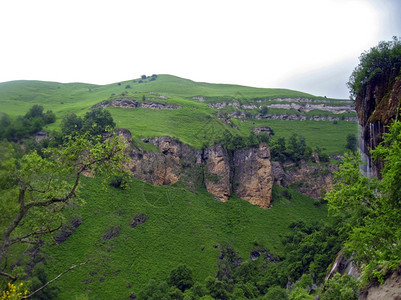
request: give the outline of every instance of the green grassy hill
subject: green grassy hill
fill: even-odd
[[[135,180],[128,190],[110,188],[106,191],[101,190],[100,178],[84,178],[80,196],[87,203],[79,208],[68,208],[66,212],[67,220],[81,219],[82,223],[73,234],[60,244],[41,248],[47,260],[46,271],[50,279],[75,264],[88,261],[87,265],[68,273],[54,284],[60,288],[59,299],[79,299],[86,296],[90,299],[127,299],[132,292],[137,293],[151,279],[165,279],[173,268],[182,262],[192,268],[196,281],[202,281],[208,276],[215,276],[220,245],[230,245],[237,251],[244,261],[248,260],[252,250],[263,248],[276,255],[283,254],[282,238],[291,231],[288,226],[292,222],[302,220],[308,222],[326,219],[327,209],[325,205],[316,205],[315,200],[291,191],[292,197],[283,198],[284,190],[278,187],[274,187],[273,207],[265,211],[234,196],[226,203],[219,202],[204,190],[190,191],[180,186],[154,186]],[[220,113],[226,114],[235,110],[232,105],[225,110],[214,109],[210,104],[223,102],[250,105],[273,102],[278,98],[305,98],[335,105],[344,104],[346,100],[325,99],[293,90],[256,88],[234,85],[201,83],[168,75],[160,75],[155,79],[151,77],[104,85],[31,81],[19,81],[0,83],[0,113],[8,113],[12,118],[25,114],[32,105],[39,104],[46,110],[52,110],[58,118],[57,122],[48,126],[46,130],[60,130],[60,121],[66,113],[75,113],[82,116],[94,105],[103,101],[123,97],[182,106],[178,109],[153,110],[146,108],[132,108],[108,107],[118,127],[129,129],[138,143],[141,137],[169,135],[199,149],[206,143],[210,143],[225,133],[247,137],[255,126],[269,126],[275,131],[275,137],[289,137],[295,133],[305,136],[308,146],[325,148],[327,153],[344,153],[347,134],[356,132],[357,123],[342,121],[293,121],[258,119],[251,115],[241,118],[221,119]],[[132,229],[130,224],[134,217],[141,214],[147,215],[146,222]],[[238,108],[238,112],[250,112],[246,109]],[[256,114],[258,109],[250,109],[251,113]]]
[[[197,148],[216,139],[225,132],[235,135],[247,136],[255,126],[270,126],[278,136],[288,137],[294,133],[305,135],[308,144],[313,147],[317,145],[326,149],[328,153],[339,154],[345,152],[345,135],[356,131],[356,122],[346,122],[339,120],[336,125],[332,122],[267,120],[249,117],[242,119],[231,118],[231,125],[217,118],[218,114],[233,111],[232,107],[228,110],[217,110],[209,106],[210,103],[219,102],[254,104],[258,101],[273,101],[277,98],[304,98],[329,101],[334,105],[346,101],[319,98],[309,94],[286,89],[257,88],[235,85],[201,83],[169,75],[159,75],[154,81],[151,76],[144,80],[138,79],[106,85],[98,85],[79,83],[71,83],[65,84],[53,82],[29,81],[17,81],[0,83],[0,113],[6,113],[13,117],[23,114],[34,104],[40,104],[47,110],[52,110],[58,118],[57,122],[48,126],[47,130],[58,130],[62,117],[68,113],[75,113],[82,116],[94,105],[102,101],[113,99],[122,95],[141,101],[142,99],[162,103],[179,105],[183,107],[175,110],[154,110],[142,108],[128,109],[113,107],[106,108],[111,112],[118,127],[127,128],[133,133],[134,139],[138,141],[140,137],[145,137],[169,135]],[[207,101],[199,101],[193,97],[203,97]],[[317,112],[316,114],[331,115],[327,112]],[[249,112],[256,113],[256,109]]]

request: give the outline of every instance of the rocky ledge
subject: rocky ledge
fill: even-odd
[[[178,109],[182,107],[183,106],[178,105],[174,105],[155,102],[145,101],[140,102],[132,98],[122,97],[124,98],[118,98],[111,101],[107,101],[107,100],[101,102],[91,107],[91,109],[99,108],[100,107],[105,108],[110,106],[114,107],[129,108],[135,108],[139,107],[157,110],[166,109]]]

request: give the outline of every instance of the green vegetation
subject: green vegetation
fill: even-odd
[[[401,68],[401,41],[395,36],[392,41],[381,41],[376,47],[372,47],[369,51],[364,52],[360,57],[360,62],[351,75],[348,83],[347,84],[352,95],[355,96],[362,92],[366,85],[372,82],[383,82],[387,88],[392,85],[392,80],[399,75]]]
[[[78,216],[83,222],[65,242],[44,248],[47,263],[46,270],[50,279],[73,264],[88,260],[93,263],[67,274],[55,283],[60,289],[59,298],[71,298],[88,293],[92,297],[99,298],[114,297],[123,298],[128,296],[133,292],[137,294],[148,285],[154,288],[164,281],[167,283],[159,289],[169,288],[167,282],[172,270],[183,264],[191,269],[194,283],[192,290],[206,283],[206,277],[216,277],[218,268],[216,262],[221,252],[221,245],[228,245],[244,261],[252,264],[249,258],[252,251],[267,249],[269,253],[282,258],[286,256],[286,249],[281,240],[293,231],[290,224],[301,221],[316,222],[321,220],[321,216],[326,214],[326,205],[316,207],[312,199],[290,190],[291,199],[283,198],[285,189],[274,187],[274,207],[268,210],[263,210],[235,197],[224,203],[217,201],[202,188],[194,193],[182,188],[171,186],[153,186],[135,179],[126,190],[110,189],[105,192],[98,188],[102,178],[83,178],[84,188],[80,196],[87,203],[80,208],[68,210],[68,219],[72,220]],[[131,224],[135,216],[147,215],[145,222],[132,228]],[[120,228],[119,235],[110,239],[104,238],[112,227]],[[261,265],[264,259],[262,254],[256,263]],[[150,283],[151,278],[158,284]],[[265,285],[269,282],[266,278]]]
[[[62,119],[61,129],[63,136],[72,134],[76,132],[88,132],[92,135],[97,135],[102,134],[106,132],[106,128],[115,128],[115,123],[109,111],[105,110],[101,108],[96,108],[86,113],[83,119],[79,117],[74,113],[68,114]]]
[[[168,135],[199,149],[216,141],[223,138],[225,134],[247,138],[254,126],[270,126],[277,135],[288,138],[294,133],[304,136],[308,144],[313,148],[318,145],[330,154],[342,154],[345,150],[345,145],[336,141],[344,139],[345,135],[356,130],[356,123],[339,120],[337,125],[327,121],[302,121],[260,120],[248,118],[243,122],[239,119],[231,118],[231,125],[217,118],[218,111],[208,106],[209,103],[221,101],[234,101],[246,104],[261,99],[268,99],[273,102],[276,97],[289,98],[308,98],[319,99],[311,95],[295,91],[283,89],[266,89],[232,85],[201,83],[168,75],[152,75],[139,84],[139,79],[104,86],[78,83],[65,84],[49,82],[29,81],[19,81],[0,83],[0,112],[7,113],[11,120],[26,112],[26,105],[31,106],[37,104],[52,110],[57,118],[56,123],[44,126],[46,130],[60,131],[60,125],[64,126],[64,134],[70,133],[75,129],[66,127],[65,120],[75,115],[79,118],[83,118],[93,105],[97,104],[104,100],[110,100],[123,97],[131,98],[140,101],[144,98],[148,101],[167,104],[180,105],[181,109],[163,110],[155,110],[144,108],[134,108],[128,109],[117,107],[109,107],[105,110],[110,112],[117,128],[128,128],[132,132],[135,142],[140,143],[140,137],[147,137]],[[205,103],[194,98],[205,97]],[[326,101],[341,102],[340,100],[321,99]],[[125,86],[129,84],[131,88],[127,90]],[[73,125],[78,120],[71,120]],[[77,128],[81,126],[78,121]]]
[[[327,208],[325,204],[286,188],[273,187],[273,208],[263,210],[233,195],[227,203],[218,202],[203,188],[189,191],[180,183],[170,186],[153,186],[125,175],[108,172],[102,175],[100,162],[108,162],[104,167],[121,168],[121,144],[115,139],[101,139],[107,128],[120,127],[129,129],[133,136],[132,145],[150,150],[155,150],[139,138],[168,135],[199,149],[220,142],[230,150],[269,143],[275,160],[297,162],[310,159],[313,148],[322,161],[329,161],[328,154],[341,154],[346,150],[345,136],[356,129],[356,124],[340,120],[335,124],[331,122],[269,120],[249,118],[223,120],[216,109],[207,105],[224,100],[247,104],[257,100],[270,101],[276,98],[305,97],[323,100],[301,92],[281,89],[261,89],[241,86],[201,83],[166,75],[142,75],[140,79],[103,86],[26,81],[0,83],[1,122],[8,125],[30,119],[21,125],[26,132],[10,139],[25,146],[21,148],[3,141],[0,157],[0,187],[4,195],[1,199],[0,231],[5,232],[0,241],[1,284],[5,287],[7,281],[17,282],[27,274],[24,281],[31,292],[66,270],[66,274],[46,289],[37,294],[37,298],[128,298],[132,292],[144,299],[170,299],[210,297],[225,299],[286,297],[296,299],[316,292],[312,286],[322,282],[326,269],[338,250],[340,236],[326,216]],[[96,104],[123,98],[181,107],[177,109],[161,109],[113,107],[90,109]],[[53,133],[37,144],[23,139],[44,126]],[[270,126],[271,133],[254,134],[252,129],[259,126]],[[288,280],[292,283],[299,282],[291,293],[285,290]],[[41,247],[28,247],[32,252],[25,251],[25,244],[37,243],[41,239]],[[33,106],[24,117],[17,117],[24,113],[25,105]],[[95,178],[80,178],[84,171],[86,175],[97,174]],[[53,110],[43,114],[43,107]],[[193,98],[206,97],[206,101]]]
[[[389,132],[384,135],[384,141],[375,149],[371,151],[374,158],[384,162],[384,168],[381,174],[383,179],[369,178],[359,172],[360,161],[357,155],[347,155],[343,161],[340,170],[336,175],[337,181],[333,191],[329,192],[326,196],[331,214],[341,219],[341,230],[345,235],[347,249],[362,266],[362,273],[366,282],[373,279],[383,282],[387,273],[398,267],[401,259],[401,245],[399,237],[401,236],[401,213],[400,209],[401,187],[399,179],[401,175],[400,167],[401,161],[401,124],[398,120],[389,127]]]
[[[62,212],[66,205],[79,204],[81,201],[76,202],[80,179],[84,172],[94,172],[108,176],[122,170],[123,153],[125,146],[115,135],[102,142],[100,136],[92,136],[89,140],[89,132],[81,136],[68,136],[62,148],[48,148],[43,150],[44,158],[35,151],[18,158],[10,144],[4,143],[1,146],[0,173],[0,189],[2,193],[0,204],[2,215],[0,219],[0,231],[2,235],[0,241],[0,271],[2,276],[1,285],[4,289],[4,278],[13,282],[21,279],[28,270],[23,267],[29,260],[29,245],[36,247],[50,234],[60,229],[63,219]]]
[[[20,139],[28,137],[33,134],[41,130],[47,124],[53,123],[56,121],[56,117],[54,113],[50,110],[43,114],[43,106],[37,105],[33,105],[27,113],[23,116],[18,116],[15,120],[11,120],[11,119],[5,112],[0,118],[0,139],[6,139],[10,141],[17,141]]]

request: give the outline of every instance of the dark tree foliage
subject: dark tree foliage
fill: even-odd
[[[288,299],[288,295],[286,289],[283,288],[279,286],[275,286],[269,289],[269,290],[263,298],[263,299],[276,300],[284,300]]]
[[[355,152],[357,149],[357,139],[356,135],[352,134],[348,134],[346,138],[347,143],[346,144],[346,148],[352,152]]]
[[[30,109],[25,115],[24,118],[28,119],[32,119],[38,117],[42,117],[43,115],[43,106],[37,105],[33,105]]]
[[[179,265],[177,268],[172,270],[170,274],[170,276],[168,280],[168,284],[171,286],[175,286],[176,287],[183,292],[187,289],[191,288],[193,286],[194,280],[193,282],[192,270],[185,265]]]
[[[245,137],[237,135],[233,135],[229,132],[225,132],[222,137],[221,137],[215,141],[216,144],[220,144],[224,146],[229,150],[232,151],[248,147],[253,147],[257,146],[262,143],[269,143],[270,137],[268,134],[264,133],[256,134],[252,131],[249,136]]]
[[[301,221],[291,223],[290,227],[294,230],[292,234],[286,236],[282,241],[285,247],[286,253],[286,258],[283,262],[283,266],[287,271],[287,275],[290,280],[294,282],[300,278],[304,272],[311,274],[315,283],[321,283],[323,280],[326,273],[327,266],[331,263],[338,252],[339,252],[341,239],[333,226],[324,225],[320,223],[316,223],[308,225]]]
[[[393,37],[393,41],[381,41],[376,47],[372,47],[369,51],[362,53],[359,59],[360,61],[359,65],[355,68],[350,77],[347,85],[350,90],[351,95],[355,97],[358,94],[365,88],[368,83],[378,81],[392,85],[390,81],[399,75],[401,66],[401,42],[397,37]]]
[[[63,119],[61,125],[61,130],[64,136],[65,135],[69,135],[75,132],[79,132],[82,130],[83,122],[82,118],[77,116],[75,113],[69,113],[71,114],[66,114]]]
[[[45,113],[43,113],[43,107],[39,105],[33,105],[29,110],[24,116],[18,116],[15,120],[11,120],[11,119],[7,114],[3,114],[0,118],[0,139],[6,139],[10,141],[17,141],[27,137],[37,132],[41,131],[44,125],[55,122],[56,118],[55,114],[49,110]]]
[[[105,110],[101,108],[96,108],[86,113],[83,120],[83,124],[82,129],[84,132],[88,131],[93,135],[98,135],[104,133],[107,127],[109,127],[114,128],[116,124],[115,123],[109,111]]]
[[[272,141],[271,145],[270,146],[271,155],[273,159],[278,161],[283,162],[286,160],[286,154],[285,156],[286,150],[286,141],[284,137],[281,137],[276,140]]]

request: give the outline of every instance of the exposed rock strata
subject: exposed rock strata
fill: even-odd
[[[161,103],[156,102],[144,101],[140,102],[132,98],[124,97],[120,98],[118,98],[111,101],[103,101],[91,107],[93,109],[100,107],[105,108],[110,106],[114,107],[129,108],[134,108],[141,107],[155,110],[166,109],[176,109],[181,108],[181,106]]]
[[[261,207],[266,208],[270,206],[273,180],[271,169],[269,149],[267,145],[261,145],[256,148],[241,149],[230,153],[221,145],[214,145],[206,149],[199,151],[169,137],[156,137],[142,140],[151,143],[159,150],[154,152],[134,148],[130,151],[131,161],[129,167],[134,177],[155,185],[170,185],[180,181],[190,188],[195,188],[204,184],[208,192],[221,201],[227,201],[234,190],[239,197]]]
[[[272,171],[274,179],[274,184],[285,187],[292,186],[300,192],[310,197],[317,199],[323,197],[323,192],[331,190],[333,183],[333,172],[338,170],[338,165],[326,165],[317,164],[309,165],[302,161],[298,167],[293,163],[287,163],[282,165],[278,162],[272,162]]]
[[[198,171],[201,164],[201,152],[196,150],[169,137],[157,137],[143,140],[146,142],[150,142],[158,148],[159,152],[143,151],[140,149],[133,149],[130,154],[132,159],[130,165],[133,176],[139,179],[150,183],[154,185],[170,185],[175,183],[180,180],[191,187],[197,186],[201,180],[201,173]]]
[[[262,144],[257,148],[246,148],[235,151],[234,156],[234,168],[235,172],[234,177],[234,191],[239,197],[253,204],[263,208],[269,208],[271,202],[273,182],[272,171],[270,159],[270,151],[267,145]]]
[[[355,112],[354,105],[327,105],[323,103],[319,104],[315,104],[303,103],[302,104],[296,103],[274,103],[270,104],[263,105],[269,108],[289,109],[294,109],[298,111],[303,113],[308,112],[315,110],[327,111],[335,114],[339,114],[349,112]],[[229,106],[239,109],[246,109],[250,110],[255,109],[260,109],[264,106],[253,104],[254,103],[241,104],[237,102],[219,102],[217,103],[212,103],[208,105],[208,106],[218,110],[223,109]]]
[[[220,145],[214,145],[206,150],[204,153],[205,165],[204,180],[207,191],[215,196],[215,197],[224,202],[228,200],[231,194],[231,174],[232,172],[230,166],[229,158],[227,150]]]
[[[225,120],[229,120],[229,117],[238,118],[240,119],[249,117],[250,118],[260,119],[275,120],[285,120],[304,121],[308,120],[315,121],[337,121],[341,120],[351,122],[357,122],[359,118],[355,117],[344,117],[338,118],[340,117],[326,116],[311,116],[291,114],[280,114],[276,115],[270,114],[262,115],[264,114],[248,115],[244,112],[238,111],[227,113],[227,118],[220,114],[218,115],[220,119]]]

